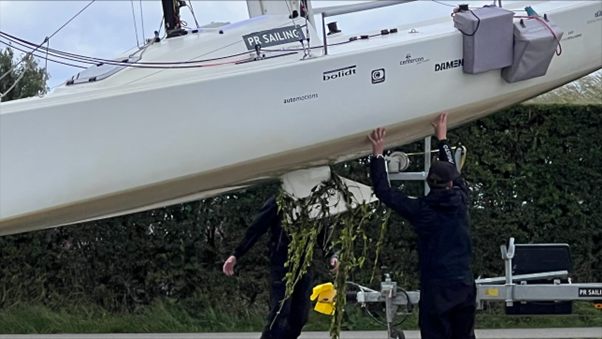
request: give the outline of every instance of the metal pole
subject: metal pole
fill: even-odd
[[[313,9],[313,6],[310,0],[305,0],[304,3],[306,7],[308,19],[313,27],[315,28],[316,27],[314,15],[315,13]]]
[[[324,55],[326,55],[328,54],[327,45],[327,38],[325,24],[325,17],[323,12],[322,14],[322,25],[323,35],[323,39]]]
[[[512,260],[514,256],[515,248],[514,242],[514,238],[510,238],[508,249],[504,244],[502,251],[503,256],[505,261],[506,279],[505,289],[506,289],[506,304],[509,308],[513,306],[514,290],[514,286],[512,274]]]
[[[347,5],[337,6],[333,6],[315,9],[314,13],[322,13],[326,17],[352,13],[367,10],[397,5],[413,2],[418,0],[379,0],[375,1],[367,2],[364,3]]]

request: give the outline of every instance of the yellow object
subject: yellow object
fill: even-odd
[[[332,315],[334,310],[334,299],[336,292],[332,283],[327,283],[316,286],[313,290],[313,293],[310,298],[312,301],[317,299],[316,305],[314,309],[318,312],[329,315]]]
[[[602,310],[602,303],[598,303],[594,305],[595,308],[601,310]]]
[[[485,291],[485,295],[490,296],[498,296],[499,294],[499,290],[497,289],[486,289]]]

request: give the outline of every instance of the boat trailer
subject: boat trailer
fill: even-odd
[[[477,291],[477,310],[483,310],[485,302],[505,302],[507,315],[530,315],[571,314],[573,301],[584,301],[593,302],[596,308],[602,310],[602,283],[572,283],[569,277],[569,270],[573,270],[568,244],[537,244],[515,245],[514,238],[510,238],[509,246],[501,245],[502,258],[505,262],[505,276],[475,280]],[[360,291],[350,291],[346,293],[347,303],[356,303],[365,308],[368,304],[385,303],[386,324],[379,321],[369,314],[374,320],[387,327],[389,337],[395,339],[404,339],[405,335],[402,330],[394,327],[401,325],[419,303],[421,291],[406,291],[398,286],[391,278],[389,273],[385,273],[379,292],[352,282],[347,284],[357,287]],[[514,274],[518,272],[538,271],[537,266],[544,269],[551,267],[562,267],[566,269],[524,274]],[[397,315],[406,316],[398,323],[394,323]],[[513,263],[515,256],[521,260]]]

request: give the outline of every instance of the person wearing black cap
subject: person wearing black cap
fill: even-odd
[[[270,240],[269,244],[271,272],[269,280],[270,294],[270,312],[260,339],[297,339],[300,335],[304,326],[308,320],[312,286],[313,272],[311,268],[296,284],[291,298],[287,300],[281,308],[281,301],[285,298],[286,284],[284,278],[289,269],[284,266],[288,257],[288,247],[291,241],[282,226],[283,211],[278,212],[278,206],[275,197],[271,197],[264,205],[247,230],[244,237],[224,264],[223,271],[226,275],[230,276],[234,274],[234,268],[238,260],[247,253],[264,233],[270,231]],[[333,267],[331,272],[336,273],[339,266],[338,255],[332,251],[326,249],[327,254],[330,258],[330,263]],[[326,243],[327,239],[324,229],[318,236],[318,242],[323,250],[328,247]]]
[[[409,198],[399,190],[391,188],[388,180],[385,161],[383,156],[385,128],[377,128],[369,136],[373,149],[373,157],[371,163],[371,172],[375,195],[385,204],[410,222],[418,236],[418,243],[421,289],[419,307],[419,324],[422,338],[428,339],[451,338],[475,338],[474,327],[476,304],[476,288],[471,268],[472,248],[468,218],[468,189],[457,169],[446,134],[447,130],[447,113],[442,113],[432,124],[439,142],[439,160],[433,163],[426,178],[430,191],[427,196],[416,199]]]

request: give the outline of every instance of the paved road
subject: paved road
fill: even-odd
[[[64,334],[42,335],[0,335],[0,339],[164,339],[257,339],[261,336],[256,333],[155,333],[153,334]],[[479,339],[537,339],[542,338],[565,339],[602,339],[602,327],[594,327],[592,328],[561,328],[539,329],[513,329],[491,330],[476,330],[476,336]],[[388,339],[385,331],[374,331],[372,332],[345,332],[341,334],[341,339]],[[327,332],[306,332],[298,339],[328,339],[330,338]],[[419,331],[405,331],[406,339],[420,339]]]

